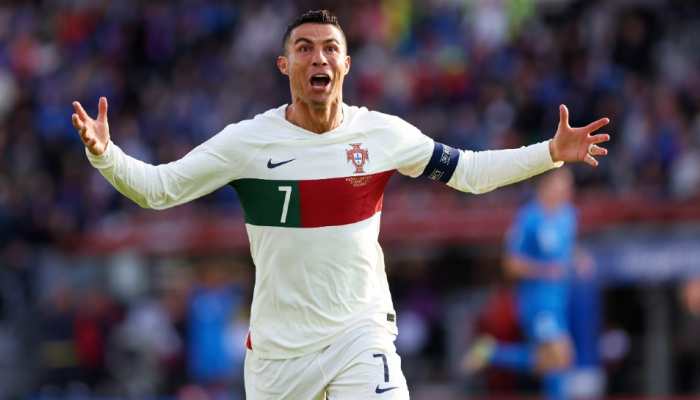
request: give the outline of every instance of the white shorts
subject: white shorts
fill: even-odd
[[[364,400],[368,399],[387,400],[409,400],[408,386],[401,370],[401,360],[396,351],[393,341],[395,336],[382,327],[372,326],[355,329],[339,337],[333,344],[322,350],[296,358],[276,360],[258,358],[254,351],[247,350],[244,375],[246,396],[246,400]]]

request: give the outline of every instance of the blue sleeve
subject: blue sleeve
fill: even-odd
[[[578,226],[578,212],[575,207],[571,206],[569,208],[569,218],[568,235],[569,239],[568,248],[568,254],[567,258],[569,263],[573,262],[574,253],[576,245]]]
[[[527,252],[528,235],[530,230],[531,220],[530,213],[528,213],[526,208],[520,210],[509,230],[507,240],[507,253],[514,255],[525,255]]]

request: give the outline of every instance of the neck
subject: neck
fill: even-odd
[[[543,210],[548,214],[549,214],[553,213],[557,211],[563,206],[563,202],[553,201],[546,199],[540,198],[540,203]]]
[[[312,132],[320,134],[330,131],[340,126],[343,120],[342,103],[341,98],[331,104],[315,107],[297,99],[293,103],[286,108],[286,119],[293,124]]]

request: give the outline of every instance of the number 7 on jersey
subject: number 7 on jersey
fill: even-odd
[[[285,196],[281,215],[280,222],[281,223],[286,223],[287,216],[289,204],[291,196],[292,188],[291,186],[280,186],[279,185],[278,190],[282,192],[285,192]]]

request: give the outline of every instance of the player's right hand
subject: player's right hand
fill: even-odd
[[[72,124],[78,132],[86,148],[94,155],[101,155],[106,149],[110,139],[109,128],[107,117],[108,104],[106,97],[100,97],[98,107],[98,114],[97,119],[92,119],[86,112],[77,100],[72,103],[75,111],[72,115]]]

